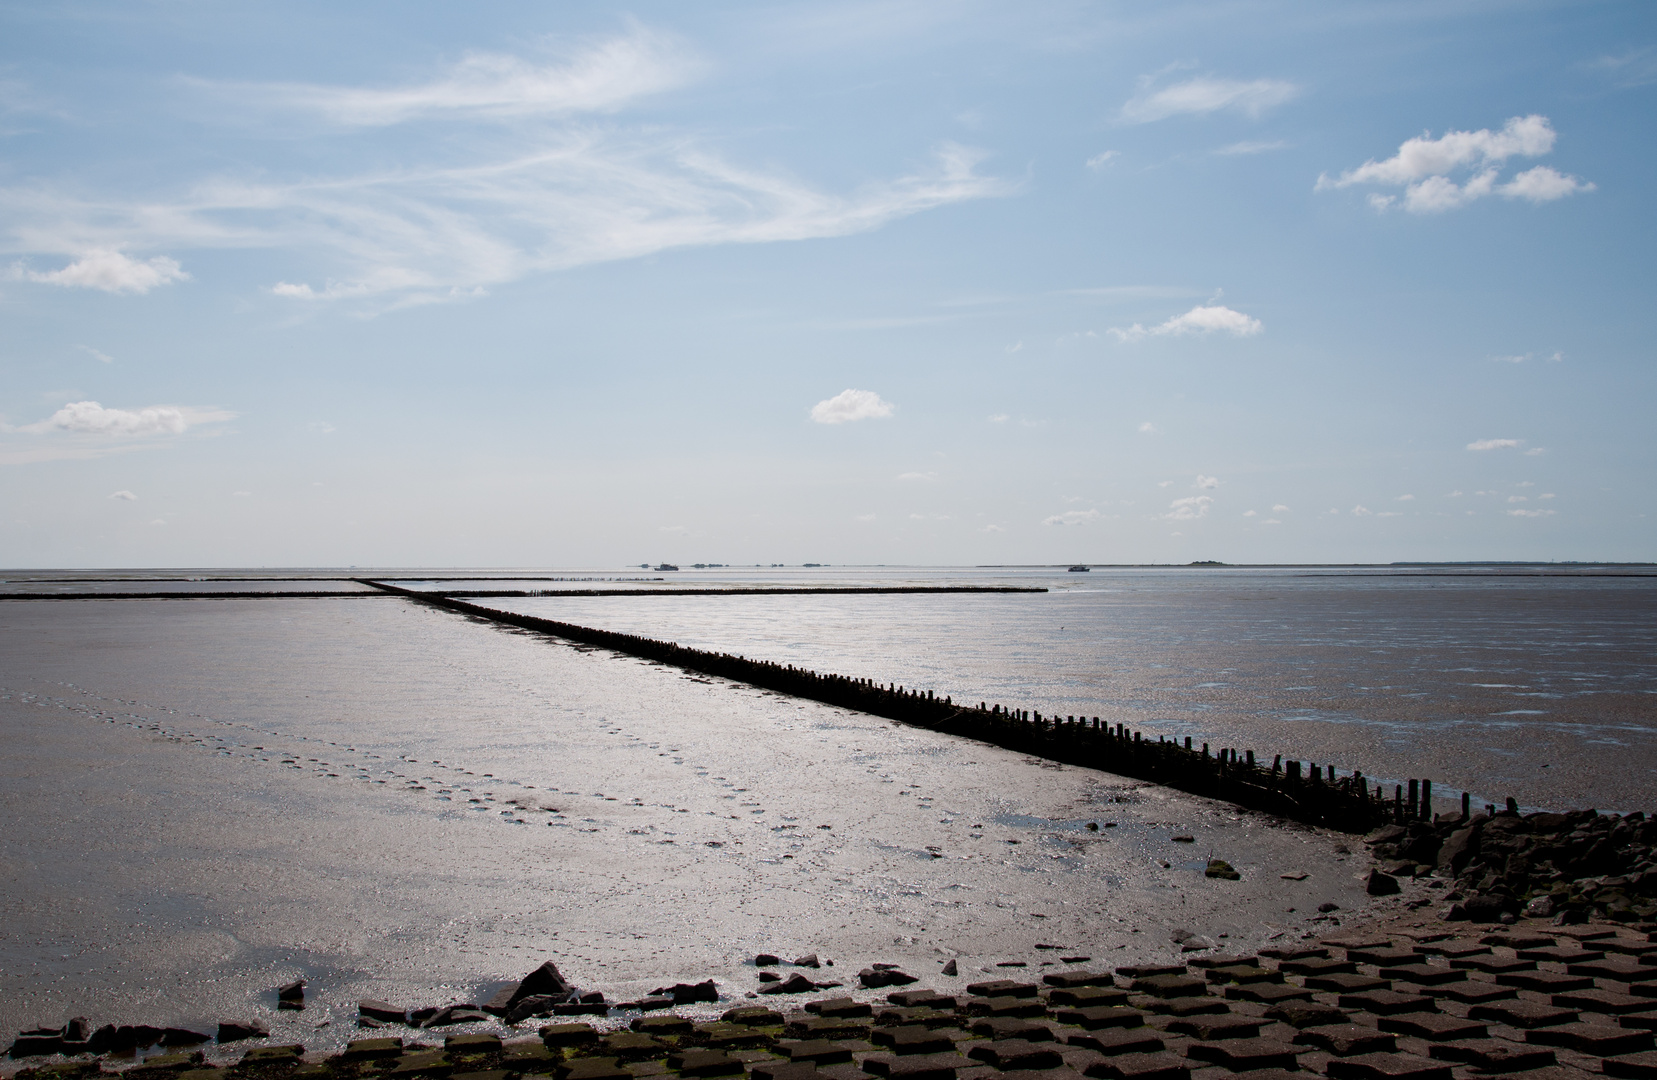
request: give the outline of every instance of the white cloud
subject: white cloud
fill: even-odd
[[[1274,519],[1263,519],[1259,524],[1268,525],[1280,525],[1283,523],[1281,520],[1273,518]]]
[[[1589,67],[1608,74],[1618,86],[1626,89],[1650,84],[1657,81],[1657,53],[1650,46],[1635,49],[1620,55],[1609,55],[1598,58]]]
[[[130,491],[126,490],[120,490],[110,494],[107,498],[111,500],[126,501],[137,501],[138,497]]]
[[[1507,438],[1493,438],[1473,441],[1466,445],[1466,449],[1470,451],[1487,451],[1491,450],[1516,448],[1521,445],[1522,440]]]
[[[1050,516],[1042,521],[1042,525],[1072,526],[1095,520],[1100,517],[1100,512],[1095,509],[1081,511],[1069,511]]]
[[[997,414],[987,417],[988,422],[996,424],[1005,424],[1009,418],[1008,414]]]
[[[1413,501],[1416,497],[1412,494],[1406,494],[1396,497],[1395,501]]]
[[[1541,165],[1520,173],[1504,184],[1497,184],[1500,171],[1510,157],[1539,157],[1552,152],[1557,137],[1547,117],[1535,115],[1511,118],[1501,130],[1451,131],[1436,140],[1425,134],[1405,141],[1393,157],[1379,162],[1372,160],[1333,179],[1320,175],[1315,190],[1347,187],[1356,184],[1378,184],[1404,187],[1403,207],[1413,213],[1445,212],[1493,194],[1539,203],[1555,200],[1574,193],[1594,190],[1594,185]],[[1369,201],[1378,211],[1394,206],[1394,197],[1371,195]],[[1466,169],[1472,174],[1459,185],[1450,175]]]
[[[1510,503],[1517,503],[1528,502],[1529,500],[1527,496],[1517,495],[1509,495],[1506,501]]]
[[[1446,495],[1447,498],[1452,498],[1461,497],[1464,493],[1460,490],[1454,490]]]
[[[937,474],[934,472],[924,472],[912,471],[900,474],[895,478],[899,481],[904,481],[933,482],[937,480]]]
[[[1373,512],[1360,504],[1355,506],[1351,512],[1352,516],[1373,516]]]
[[[1538,496],[1538,500],[1549,500],[1558,497],[1553,493],[1543,493]]]
[[[819,402],[811,408],[810,415],[813,421],[824,424],[836,424],[874,418],[885,418],[892,415],[894,406],[880,398],[876,392],[848,388],[837,395]]]
[[[129,293],[144,294],[157,287],[177,281],[190,280],[190,275],[182,270],[178,262],[163,255],[144,261],[136,260],[115,249],[93,249],[61,269],[52,271],[31,271],[20,263],[13,266],[9,274],[13,279],[67,287],[88,288],[113,293]],[[107,362],[109,358],[90,350]]]
[[[352,127],[381,126],[432,118],[474,119],[549,116],[587,112],[611,112],[638,98],[670,90],[686,82],[701,65],[684,47],[667,35],[636,24],[626,34],[592,42],[562,58],[537,61],[502,53],[471,52],[432,81],[398,88],[370,88],[289,84],[208,84],[214,92],[319,115],[332,123]]]
[[[242,490],[238,490],[233,492],[232,493],[233,497],[251,497],[252,493],[250,491]]]
[[[181,434],[194,424],[228,421],[238,414],[222,410],[172,406],[155,406],[134,410],[107,408],[95,401],[88,400],[66,404],[46,420],[21,427],[20,431],[38,434],[62,432],[78,435],[126,438]]]
[[[1192,520],[1206,516],[1209,508],[1213,501],[1212,497],[1203,495],[1182,498],[1174,500],[1170,503],[1170,511],[1163,516],[1170,520]]]
[[[1252,510],[1245,511],[1242,516],[1246,518],[1251,518],[1257,516],[1257,512],[1251,509]]]
[[[1256,335],[1263,330],[1263,324],[1259,320],[1222,305],[1199,305],[1186,312],[1148,329],[1137,322],[1127,329],[1112,328],[1108,331],[1119,340],[1125,342],[1153,335],[1180,335],[1221,331],[1240,337]]]
[[[1000,533],[1005,531],[1000,525],[990,524],[983,527],[978,531],[986,533]]]
[[[1529,518],[1536,518],[1554,515],[1556,511],[1547,508],[1539,509],[1530,509],[1521,508],[1507,510],[1506,513],[1510,516]]]
[[[1152,78],[1141,79],[1139,91],[1120,110],[1121,119],[1130,123],[1147,123],[1182,114],[1199,115],[1230,109],[1256,118],[1267,110],[1287,102],[1298,94],[1299,88],[1294,83],[1273,79],[1245,81],[1207,77],[1198,77],[1157,89]]]
[[[673,525],[671,526],[659,526],[658,531],[664,533],[682,535],[688,534],[690,530],[688,527],[681,525]]]
[[[1169,480],[1159,481],[1157,486],[1161,488],[1166,488],[1172,486],[1173,481]]]
[[[1220,486],[1220,482],[1216,477],[1206,476],[1200,473],[1196,476],[1193,486],[1199,489],[1208,490],[1216,489]]]
[[[84,345],[77,345],[76,348],[88,354],[103,363],[107,364],[112,363],[114,358],[95,348]]]
[[[1108,167],[1110,163],[1120,156],[1120,152],[1116,150],[1108,150],[1095,155],[1086,160],[1085,165],[1088,169],[1095,171],[1101,171]]]
[[[1499,194],[1511,198],[1522,198],[1537,204],[1556,200],[1580,192],[1590,192],[1596,190],[1596,185],[1558,172],[1548,166],[1538,166],[1519,174],[1510,181],[1496,189]]]
[[[1547,452],[1545,448],[1541,447],[1534,447],[1523,452],[1527,456],[1541,456]]]
[[[1137,432],[1147,434],[1154,434],[1158,430],[1153,423],[1149,421],[1145,421],[1138,426]]]
[[[1288,512],[1290,509],[1286,504],[1277,504],[1272,507],[1272,512],[1277,513],[1284,512]]]
[[[1523,363],[1531,358],[1533,354],[1528,353],[1519,355],[1509,355],[1492,357],[1492,362],[1497,362],[1513,364],[1519,364]]]
[[[1241,141],[1216,149],[1213,153],[1218,156],[1228,156],[1251,155],[1267,152],[1278,149],[1285,148],[1288,144],[1283,141],[1263,142]]]

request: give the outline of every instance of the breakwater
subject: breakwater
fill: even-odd
[[[1341,777],[1333,766],[1255,757],[1255,752],[1155,737],[1095,718],[1053,715],[991,703],[961,703],[929,691],[682,646],[675,643],[484,607],[446,595],[410,590],[372,579],[360,579],[363,584],[479,619],[549,635],[884,718],[908,725],[976,740],[1037,757],[1147,781],[1291,819],[1351,833],[1364,833],[1382,825],[1432,819],[1432,781],[1413,779],[1395,786],[1390,796],[1355,770]],[[1463,795],[1463,815],[1471,812]]]
[[[1043,587],[974,585],[970,586],[818,586],[686,587],[650,589],[520,590],[425,590],[420,594],[457,597],[498,598],[627,596],[690,596],[697,595],[720,596],[857,594],[867,595],[880,594],[1046,593],[1050,590]]]

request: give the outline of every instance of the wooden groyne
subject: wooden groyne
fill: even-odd
[[[1432,819],[1432,788],[1430,779],[1396,785],[1391,798],[1357,771],[1339,777],[1335,768],[1276,757],[1268,764],[1253,753],[1149,735],[1092,717],[1051,715],[984,702],[973,705],[928,691],[681,646],[675,643],[478,606],[458,599],[362,578],[364,584],[459,613],[852,710],[1068,764],[1144,780],[1291,819],[1351,833],[1367,832],[1379,826]]]

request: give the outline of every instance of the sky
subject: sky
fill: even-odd
[[[0,566],[616,566],[649,562],[962,564],[1654,559],[1653,252],[1657,250],[1657,10],[1640,2],[1252,2],[381,3],[11,0],[0,22]]]

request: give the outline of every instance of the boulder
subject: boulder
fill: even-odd
[[[878,965],[866,968],[859,972],[859,982],[865,989],[877,989],[889,986],[897,986],[910,985],[919,979],[889,965]]]
[[[390,1023],[405,1023],[407,1019],[406,1010],[376,999],[361,999],[359,1003],[359,1016]]]
[[[1210,859],[1205,870],[1205,877],[1219,879],[1235,881],[1240,880],[1240,875],[1226,860],[1217,859]]]
[[[510,1004],[516,1004],[519,1000],[531,996],[549,996],[564,1002],[573,996],[573,988],[563,977],[554,963],[549,960],[527,975],[517,986],[510,999]]]
[[[278,1001],[291,1002],[303,1001],[308,981],[302,978],[281,986],[277,990]]]
[[[712,979],[696,984],[676,984],[671,987],[655,989],[651,996],[671,998],[675,1006],[703,1002],[718,1002],[719,995],[716,983]]]
[[[62,1037],[66,1042],[85,1043],[90,1037],[92,1033],[91,1021],[85,1017],[75,1017],[70,1020],[62,1030]]]
[[[959,972],[958,964],[956,960],[952,958],[943,966],[941,973],[946,976],[953,977],[957,976]]]
[[[552,1015],[554,1008],[559,1002],[551,996],[543,995],[531,995],[520,1000],[513,1004],[504,1012],[503,1017],[506,1023],[514,1025],[532,1017],[548,1017]]]
[[[1478,828],[1470,825],[1452,833],[1439,848],[1436,863],[1438,867],[1459,874],[1472,860],[1478,849]]]
[[[761,989],[759,993],[767,995],[807,993],[815,991],[818,987],[815,983],[801,974],[796,973],[786,980],[769,985]]]
[[[799,967],[807,967],[815,969],[821,966],[818,956],[815,954],[808,954],[793,961],[793,965]]]
[[[1397,894],[1401,891],[1397,879],[1377,869],[1372,869],[1364,879],[1366,891],[1370,896],[1377,896]]]
[[[775,955],[766,953],[762,953],[755,956],[754,963],[756,967],[778,966],[781,962],[779,957]]]
[[[1540,918],[1550,918],[1555,913],[1555,905],[1552,897],[1548,895],[1542,895],[1534,898],[1527,903],[1524,909],[1524,913],[1527,917]]]
[[[183,1046],[193,1046],[210,1041],[212,1037],[206,1034],[189,1029],[177,1028],[166,1028],[160,1040],[161,1045],[168,1047]]]
[[[267,1038],[270,1033],[268,1025],[261,1020],[253,1019],[242,1021],[221,1021],[217,1028],[217,1042],[224,1044],[254,1038]]]
[[[487,1021],[491,1017],[475,1005],[469,1003],[449,1006],[437,1010],[419,1024],[423,1028],[433,1028],[469,1022]]]

